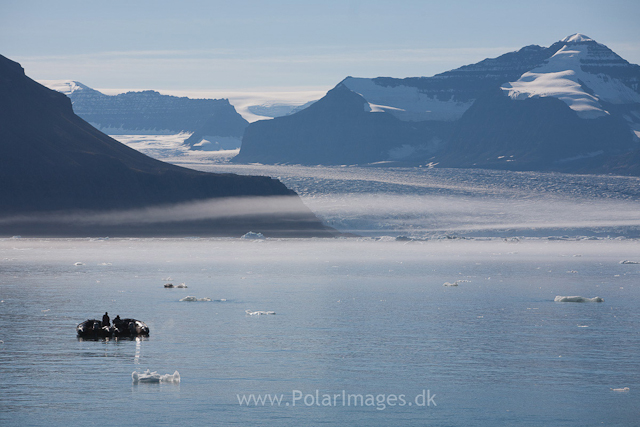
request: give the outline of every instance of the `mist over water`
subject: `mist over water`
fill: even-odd
[[[181,203],[172,205],[104,212],[63,212],[55,213],[24,215],[0,218],[0,225],[24,222],[77,223],[85,225],[149,224],[199,220],[232,218],[251,215],[257,216],[284,215],[305,215],[309,213],[299,202],[297,196],[280,196],[258,197],[246,196],[248,197],[222,198],[215,198],[202,201]]]
[[[640,346],[640,245],[637,239],[613,239],[606,236],[635,237],[640,226],[638,178],[415,168],[322,167],[207,164],[209,156],[176,156],[174,162],[204,170],[274,176],[299,193],[305,205],[331,226],[366,237],[330,239],[150,238],[51,239],[22,238],[0,239],[0,414],[1,426],[123,425],[338,425],[371,426],[396,425],[629,426],[637,420],[640,358],[634,350]],[[61,224],[78,221],[88,224],[159,223],[181,219],[227,218],[244,211],[295,214],[301,207],[288,197],[271,205],[258,198],[210,201],[130,211],[85,215],[61,214],[47,219]],[[105,313],[143,320],[150,328],[150,337],[139,340],[78,341],[75,324]],[[317,405],[315,396],[344,394],[373,396],[373,405]],[[179,371],[180,383],[132,384],[132,373],[148,370],[164,375]],[[401,398],[411,402],[427,391],[438,406],[390,405]],[[240,397],[280,396],[282,404],[240,404]],[[579,296],[599,303],[555,302],[556,296]],[[164,289],[165,283],[186,284],[187,288]],[[546,237],[569,235],[561,241]],[[417,238],[395,241],[401,235]]]
[[[209,171],[267,175],[276,177],[300,194],[306,205],[328,224],[340,230],[369,236],[405,234],[414,237],[424,237],[452,234],[463,236],[497,236],[520,235],[544,237],[557,235],[616,236],[638,237],[640,228],[640,178],[630,177],[573,175],[549,173],[453,169],[279,166],[261,165],[199,165],[193,162],[189,166]]]

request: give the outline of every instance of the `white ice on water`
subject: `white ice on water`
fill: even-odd
[[[604,299],[600,297],[595,297],[591,298],[579,296],[556,296],[554,300],[556,302],[574,302],[578,303],[593,302],[604,302]]]
[[[461,279],[463,280],[458,280],[452,283],[450,282],[445,282],[443,285],[443,286],[448,287],[457,287],[461,283],[469,282],[469,280],[467,280]]]
[[[275,311],[255,311],[245,310],[246,314],[250,316],[261,315],[274,315],[276,314]]]
[[[619,392],[627,392],[631,389],[629,387],[625,387],[623,388],[611,388],[612,391]]]
[[[143,373],[139,373],[136,371],[132,372],[132,380],[134,384],[141,383],[180,383],[180,375],[177,370],[172,374],[166,374],[162,375],[157,373],[157,371],[152,372],[148,369]]]
[[[636,261],[627,260],[623,260],[619,262],[621,263],[619,264],[640,264],[640,262]]]
[[[265,239],[265,237],[262,233],[250,231],[240,237],[243,239],[256,240],[260,240]]]
[[[211,298],[206,297],[200,298],[198,298],[194,296],[187,296],[179,300],[181,302],[208,302],[212,301]]]

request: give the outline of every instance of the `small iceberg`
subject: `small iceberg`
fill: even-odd
[[[246,314],[250,316],[261,315],[274,315],[276,314],[275,311],[255,311],[245,310]]]
[[[260,240],[266,239],[265,238],[265,237],[262,233],[250,231],[240,237],[242,238],[240,239]]]
[[[181,302],[208,302],[212,301],[211,298],[206,297],[202,298],[198,298],[193,296],[187,296],[179,300]]]
[[[623,260],[619,262],[621,263],[619,264],[640,264],[640,262],[636,261],[627,260]]]
[[[77,262],[73,264],[75,265],[73,266],[81,266],[85,264],[81,262]]]
[[[458,280],[452,283],[448,282],[444,282],[443,286],[448,287],[455,286],[453,287],[459,286],[460,283],[467,283],[471,281],[463,279],[462,280]]]
[[[164,288],[186,288],[188,287],[184,282],[177,285],[174,286],[172,283],[165,283]]]
[[[556,296],[554,300],[554,302],[573,302],[577,303],[596,302],[604,302],[604,299],[600,297],[589,298],[580,296]]]
[[[168,374],[160,375],[156,371],[152,372],[149,370],[147,370],[143,373],[139,373],[136,371],[132,372],[132,381],[134,384],[143,383],[180,383],[180,375],[178,371],[176,371],[172,374]]]
[[[629,387],[625,387],[623,388],[611,388],[612,391],[617,392],[627,392],[631,389]]]

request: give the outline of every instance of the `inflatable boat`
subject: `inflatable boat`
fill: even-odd
[[[131,337],[142,336],[149,336],[149,328],[144,322],[134,319],[126,318],[118,321],[114,321],[112,326],[102,325],[101,321],[94,319],[89,319],[77,325],[76,329],[78,337],[87,338]]]

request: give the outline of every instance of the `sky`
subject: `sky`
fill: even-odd
[[[626,0],[449,1],[357,0],[288,1],[116,0],[102,1],[86,0],[0,0],[0,54],[21,63],[29,76],[37,80],[72,79],[98,89],[150,89],[192,92],[211,91],[328,90],[347,76],[367,77],[388,76],[397,77],[428,76],[533,44],[547,46],[568,35],[580,32],[608,46],[632,63],[640,63],[640,0]]]

